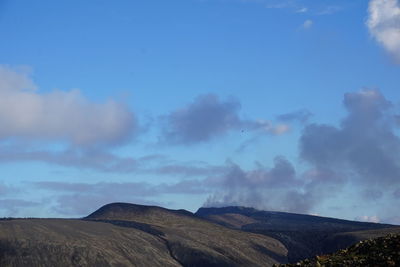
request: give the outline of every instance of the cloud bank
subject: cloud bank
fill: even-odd
[[[369,10],[368,8],[369,16],[367,22],[368,28],[373,38],[377,40],[394,59],[398,63],[400,63],[400,5],[398,0],[371,0],[369,4]]]
[[[344,187],[349,186],[353,188],[354,198],[359,199],[361,204],[367,201],[377,201],[383,197],[395,202],[399,200],[400,176],[400,164],[398,160],[400,153],[400,139],[397,134],[398,127],[394,105],[377,90],[364,90],[354,93],[348,93],[344,95],[343,104],[347,111],[347,115],[342,120],[339,126],[312,123],[305,126],[299,141],[299,153],[300,159],[309,169],[303,172],[297,171],[289,161],[282,157],[277,157],[273,166],[269,168],[258,166],[252,170],[244,170],[234,164],[230,166],[230,171],[215,183],[214,192],[206,202],[205,206],[243,205],[267,209],[309,213],[320,204],[332,198],[339,198],[345,194]],[[387,210],[381,210],[380,217],[388,216],[390,212],[389,206]]]

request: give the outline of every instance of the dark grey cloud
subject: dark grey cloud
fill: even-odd
[[[400,171],[400,165],[398,159],[400,152],[400,138],[395,134],[394,127],[394,117],[391,111],[392,104],[377,90],[364,90],[357,93],[349,93],[344,96],[344,105],[349,113],[343,120],[339,127],[317,124],[311,124],[306,127],[300,140],[300,145],[301,157],[308,162],[319,168],[324,167],[333,170],[346,170],[347,174],[347,178],[351,178],[353,182],[363,185],[385,187],[391,186],[399,183]]]
[[[211,94],[198,96],[192,103],[185,107],[171,113],[166,117],[167,125],[164,131],[164,138],[175,143],[193,143],[207,141],[216,135],[222,135],[231,129],[240,126],[240,120],[237,113],[240,108],[240,104],[235,100],[229,100],[221,103],[217,96]]]
[[[392,103],[388,100],[377,90],[363,90],[358,92],[345,94],[343,104],[347,111],[347,115],[338,126],[322,124],[311,124],[306,126],[300,139],[300,157],[318,171],[322,169],[329,172],[334,179],[330,179],[326,176],[320,177],[325,182],[328,178],[334,188],[327,189],[324,182],[318,187],[322,192],[334,192],[341,193],[342,186],[348,184],[360,190],[359,196],[361,199],[377,201],[395,186],[400,186],[400,163],[398,159],[400,155],[400,140],[396,133],[396,122]]]
[[[273,126],[270,121],[258,120],[242,120],[238,114],[241,107],[240,103],[234,99],[229,99],[225,101],[221,101],[216,95],[211,94],[197,96],[193,102],[186,106],[172,112],[168,115],[162,118],[164,125],[161,139],[167,143],[182,144],[191,144],[205,142],[210,140],[215,137],[224,135],[232,130],[240,130],[253,131],[257,130],[276,135],[282,134],[288,130],[288,126],[284,125]]]
[[[215,191],[208,199],[204,205],[207,206],[218,206],[235,205],[250,206],[258,208],[265,209],[308,212],[309,207],[297,200],[306,196],[298,189],[303,188],[304,182],[297,177],[295,169],[289,161],[283,157],[275,157],[274,164],[271,168],[266,168],[260,165],[249,171],[245,171],[236,164],[232,163],[227,168],[227,173],[215,181],[213,186]]]
[[[205,181],[206,185],[214,190],[203,206],[220,206],[235,205],[255,207],[261,209],[286,211],[290,212],[309,213],[316,205],[320,204],[325,200],[335,196],[335,194],[341,187],[341,183],[342,179],[335,173],[326,169],[310,169],[302,174],[297,173],[294,167],[288,160],[280,156],[275,158],[274,165],[270,168],[266,168],[259,164],[252,170],[244,170],[234,163],[230,163],[227,167],[226,173],[218,178],[211,178]]]

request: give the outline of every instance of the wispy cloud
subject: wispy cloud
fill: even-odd
[[[304,13],[308,12],[309,9],[307,7],[303,7],[298,9],[297,8],[296,13]]]
[[[152,200],[161,195],[168,194],[204,194],[208,192],[205,189],[202,181],[194,180],[185,180],[171,184],[163,184],[155,185],[143,182],[131,182],[119,183],[113,182],[85,183],[54,182],[50,181],[43,181],[33,183],[35,190],[42,190],[47,192],[54,193],[55,202],[50,207],[53,211],[60,215],[77,216],[83,216],[88,214],[103,205],[113,202],[128,202],[142,204],[162,205],[160,203]]]
[[[210,165],[203,162],[178,162],[170,159],[166,156],[160,155],[149,155],[141,157],[125,157],[109,152],[102,150],[89,150],[69,149],[61,151],[33,150],[12,146],[0,146],[0,163],[9,162],[43,162],[60,166],[85,170],[93,170],[106,173],[115,173],[126,174],[130,173],[147,174],[153,174],[165,176],[171,176],[188,177],[218,175],[225,169],[223,167],[215,165]],[[0,194],[7,187],[0,184]]]
[[[338,12],[343,10],[344,8],[343,6],[333,5],[327,5],[329,6],[324,6],[319,8],[316,12],[316,15],[330,15]]]
[[[26,208],[37,207],[43,204],[41,203],[32,201],[28,201],[23,199],[8,198],[6,199],[0,199],[0,211],[2,211],[9,216],[20,216],[20,213],[22,209]]]
[[[129,157],[120,157],[114,154],[101,150],[87,150],[69,149],[62,151],[32,150],[28,150],[11,147],[4,147],[0,147],[0,162],[22,162],[26,161],[35,162],[44,162],[57,165],[82,169],[90,169],[105,172],[127,173],[136,171],[138,168],[138,162],[136,159]]]
[[[299,122],[303,124],[307,122],[313,114],[308,110],[304,109],[300,109],[302,110],[298,110],[291,112],[283,114],[277,116],[277,120],[289,123],[290,122]]]

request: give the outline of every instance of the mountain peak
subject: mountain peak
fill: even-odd
[[[192,212],[182,209],[176,210],[172,210],[164,208],[157,206],[152,206],[135,204],[119,202],[114,203],[106,204],[86,217],[85,219],[112,219],[124,217],[124,218],[134,216],[141,216],[151,214],[163,213],[167,212],[176,214],[180,215],[193,216]]]

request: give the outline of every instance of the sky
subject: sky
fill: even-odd
[[[83,217],[109,202],[127,202],[195,211],[200,207],[239,205],[269,210],[293,212],[354,220],[400,224],[400,87],[400,2],[396,0],[186,0],[108,1],[0,0],[0,217]]]

